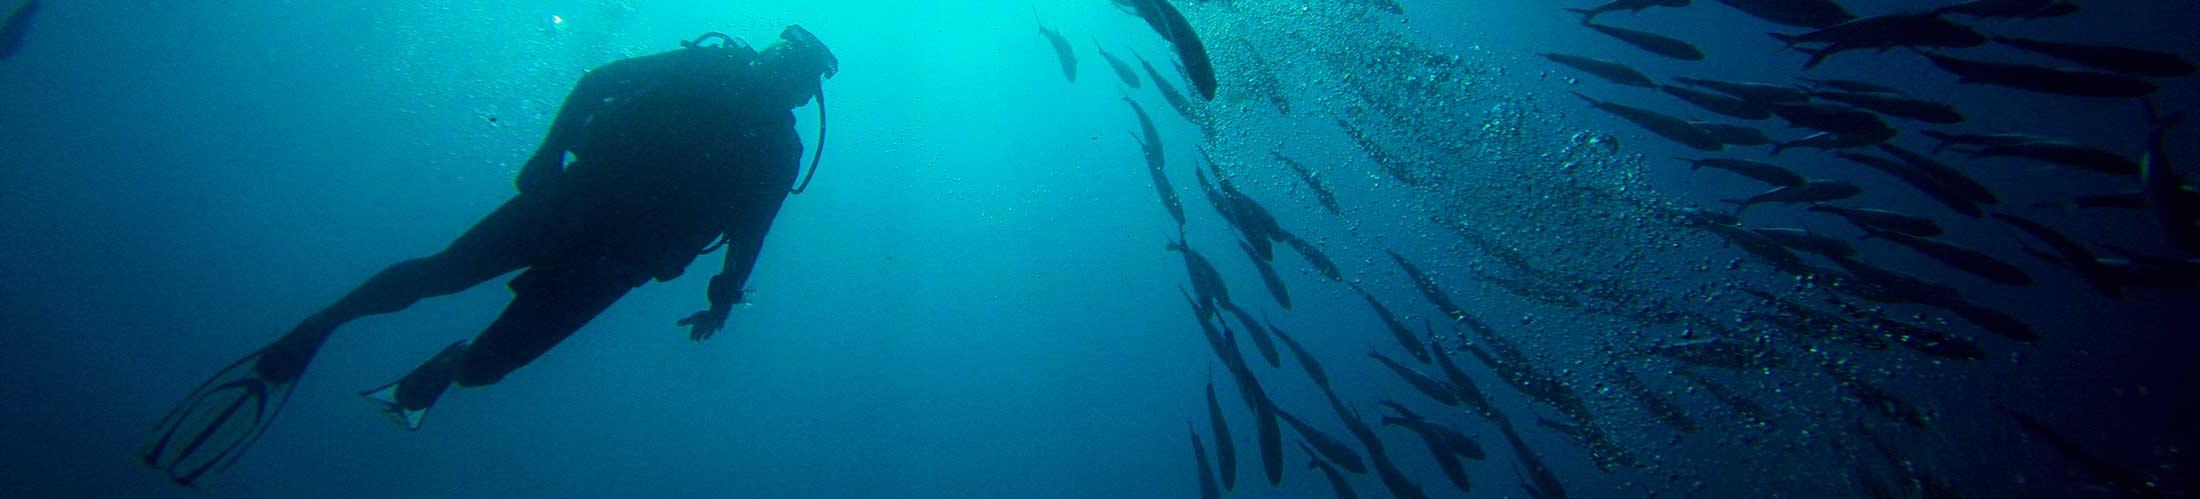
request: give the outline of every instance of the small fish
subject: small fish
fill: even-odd
[[[1972,158],[2005,157],[2019,157],[2111,175],[2138,175],[2141,169],[2139,163],[2118,153],[2071,142],[2057,141],[2037,141],[2016,144],[1989,146],[1962,151]]]
[[[1656,419],[1663,424],[1682,433],[1695,433],[1701,426],[1677,404],[1652,390],[1631,372],[1623,367],[1614,366],[1612,381],[1640,404]]]
[[[1937,154],[1948,148],[1955,146],[2005,146],[2036,142],[2052,142],[2056,139],[2027,134],[2015,133],[1980,134],[1959,134],[1930,130],[1923,130],[1919,133],[1939,142],[1930,152]]]
[[[1769,145],[1773,142],[1763,131],[1753,127],[1732,124],[1700,121],[1689,121],[1688,123],[1697,127],[1712,135],[1726,145],[1746,147],[1751,146]]]
[[[1049,42],[1056,52],[1061,69],[1066,79],[1072,82],[1076,81],[1077,71],[1077,58],[1071,46],[1059,31],[1047,28],[1038,17],[1038,13],[1033,9],[1034,18],[1040,32]]]
[[[1133,56],[1139,63],[1166,103],[1181,116],[1187,120],[1196,123],[1203,122],[1201,108],[1192,102],[1173,85],[1168,82],[1154,66],[1134,52]]]
[[[1218,304],[1225,304],[1229,302],[1228,290],[1219,273],[1208,259],[1181,241],[1170,241],[1166,247],[1169,250],[1178,252],[1182,255],[1191,281],[1202,321],[1214,315]]]
[[[1948,265],[2001,284],[2012,286],[2030,286],[2035,282],[2029,275],[2016,266],[1977,250],[1946,242],[1889,231],[1871,231],[1868,237],[1875,237],[1902,245]]]
[[[1471,481],[1459,459],[1461,454],[1453,447],[1453,438],[1462,439],[1466,438],[1449,429],[1422,419],[1394,402],[1385,401],[1382,403],[1402,413],[1399,417],[1383,416],[1382,421],[1385,426],[1394,426],[1406,428],[1417,434],[1421,439],[1441,470],[1456,488],[1464,494],[1472,491]],[[1471,449],[1477,453],[1482,453],[1478,444]],[[1472,440],[1463,440],[1471,445]]]
[[[1940,124],[1954,124],[1966,121],[1966,117],[1951,105],[1943,103],[1891,94],[1854,92],[1836,92],[1820,91],[1813,95],[1818,98],[1842,103],[1889,116],[1927,123]]]
[[[1787,121],[1793,126],[1853,136],[1883,136],[1891,138],[1893,134],[1885,132],[1894,130],[1873,113],[1835,105],[1807,102],[1776,103],[1766,107],[1769,111]]]
[[[1313,449],[1319,451],[1325,460],[1355,474],[1365,474],[1367,469],[1360,455],[1342,442],[1316,428],[1288,412],[1276,408],[1275,413],[1298,432],[1303,442],[1311,444]]]
[[[1283,240],[1297,252],[1320,274],[1332,281],[1342,281],[1341,271],[1329,257],[1313,244],[1294,235],[1287,237]]]
[[[1384,452],[1378,449],[1370,449],[1369,457],[1381,481],[1394,498],[1401,499],[1428,499],[1426,493],[1400,470],[1395,465]]]
[[[1274,343],[1261,323],[1255,321],[1252,315],[1234,304],[1227,302],[1221,302],[1222,308],[1230,312],[1249,333],[1258,351],[1271,367],[1280,367],[1280,356]]]
[[[1433,352],[1440,370],[1445,374],[1448,386],[1453,389],[1455,395],[1469,410],[1485,418],[1494,419],[1498,417],[1497,411],[1487,396],[1471,378],[1452,361],[1451,354],[1431,345]]]
[[[1881,171],[1902,181],[1958,213],[1976,218],[1984,216],[1984,210],[1968,197],[1958,192],[1937,178],[1907,163],[1895,159],[1856,153],[1841,152],[1834,154],[1840,158]]]
[[[1195,428],[1189,428],[1192,424],[1187,420],[1188,428],[1195,455],[1196,469],[1202,499],[1218,499],[1222,496],[1214,478],[1212,466],[1207,458],[1207,454],[1201,439]]]
[[[1750,370],[1782,367],[1787,364],[1787,360],[1771,349],[1761,345],[1720,338],[1704,338],[1693,340],[1681,341],[1657,345],[1644,350],[1645,353],[1693,365],[1735,370]]]
[[[1540,455],[1529,447],[1510,424],[1498,425],[1499,430],[1514,450],[1515,461],[1526,470],[1528,478],[1520,481],[1522,486],[1531,496],[1547,499],[1563,499],[1568,497],[1563,488],[1563,482],[1543,461]]]
[[[1889,143],[1881,143],[1876,146],[1880,150],[1894,156],[1947,188],[1954,194],[1975,203],[1989,205],[2000,204],[2001,200],[1992,190],[1956,168],[1940,162],[1926,155],[1917,153]]]
[[[1738,211],[1757,204],[1768,203],[1794,204],[1799,203],[1816,203],[1850,198],[1862,193],[1862,189],[1845,180],[1809,180],[1800,185],[1778,187],[1749,198],[1737,200],[1723,200],[1723,202],[1738,205]]]
[[[2074,13],[2077,9],[2076,5],[2058,0],[1973,0],[1936,9],[1940,13],[1960,14],[1980,18],[2026,18],[2059,16]]]
[[[1843,258],[1855,255],[1857,251],[1844,241],[1798,228],[1753,228],[1752,230],[1784,246],[1801,251],[1837,258]]]
[[[1818,79],[1798,77],[1797,81],[1802,82],[1818,90],[1830,89],[1849,92],[1866,93],[1878,93],[1896,95],[1903,95],[1908,93],[1903,90],[1895,87],[1874,83],[1854,80],[1838,79]]]
[[[1804,263],[1800,256],[1783,246],[1758,233],[1727,224],[1709,224],[1699,227],[1719,237],[1735,247],[1753,255],[1777,268],[1800,268]]]
[[[1212,381],[1207,384],[1205,394],[1211,421],[1211,427],[1216,440],[1215,454],[1224,490],[1234,490],[1236,475],[1236,453],[1234,443],[1229,431],[1227,421],[1223,415],[1221,407],[1216,395]]]
[[[1675,374],[1690,380],[1705,390],[1705,392],[1735,412],[1753,426],[1770,426],[1774,421],[1772,412],[1727,387],[1714,382],[1692,371],[1679,369]]]
[[[1267,323],[1268,330],[1273,336],[1282,341],[1298,363],[1316,385],[1324,387],[1329,386],[1329,378],[1317,359],[1298,342],[1284,331],[1271,323]]]
[[[1652,133],[1692,148],[1704,151],[1719,151],[1724,149],[1725,145],[1709,133],[1681,119],[1653,111],[1609,102],[1599,101],[1575,91],[1576,96],[1588,102],[1595,108],[1614,115],[1639,126]]]
[[[1709,89],[1751,102],[1763,106],[1785,103],[1804,102],[1810,99],[1809,93],[1803,90],[1787,86],[1753,82],[1740,82],[1682,77],[1675,77],[1675,81],[1685,84]]]
[[[2147,204],[2164,234],[2171,243],[2192,253],[2200,253],[2200,224],[2200,205],[2188,195],[2187,184],[2174,170],[2167,157],[2167,133],[2184,119],[2184,113],[2174,113],[2164,116],[2156,112],[2152,103],[2145,105],[2149,116],[2149,139],[2138,170]]]
[[[1279,151],[1271,151],[1271,156],[1290,167],[1294,172],[1315,196],[1317,201],[1322,207],[1333,215],[1341,215],[1341,210],[1334,193],[1319,176],[1305,165],[1281,154]]]
[[[1761,182],[1776,186],[1800,186],[1809,180],[1787,168],[1777,165],[1751,160],[1719,158],[1708,158],[1696,159],[1678,157],[1674,158],[1689,163],[1691,171],[1707,167],[1739,174]]]
[[[1181,228],[1186,220],[1181,201],[1169,180],[1164,169],[1166,163],[1158,130],[1144,109],[1136,101],[1125,95],[1122,100],[1134,111],[1144,135],[1142,139],[1134,134],[1133,139],[1139,144],[1149,166],[1149,176],[1165,209]]]
[[[1945,231],[1940,225],[1928,218],[1879,209],[1850,208],[1820,204],[1809,207],[1807,211],[1834,214],[1861,228],[1898,232],[1921,237],[1930,237],[1942,235]]]
[[[1105,49],[1095,37],[1092,41],[1096,50],[1103,58],[1119,79],[1127,86],[1133,89],[1141,88],[1142,84],[1139,76],[1129,63],[1117,57]]]
[[[1317,453],[1303,440],[1298,442],[1300,446],[1309,456],[1309,468],[1321,471],[1327,480],[1336,496],[1340,499],[1357,499],[1358,495],[1344,476],[1330,464],[1322,460]]]
[[[1431,361],[1430,355],[1427,349],[1399,320],[1390,310],[1379,302],[1370,294],[1353,283],[1350,287],[1361,296],[1366,303],[1371,307],[1401,345],[1417,360],[1425,364]]]
[[[1556,53],[1542,53],[1541,56],[1552,61],[1599,77],[1616,84],[1648,88],[1654,88],[1658,85],[1650,78],[1642,73],[1626,65],[1606,60]]]
[[[1852,258],[1836,258],[1834,262],[1862,282],[1875,286],[1880,294],[1871,297],[1883,302],[1902,303],[1938,304],[1961,301],[1960,292],[1954,288],[1932,282],[1903,273],[1869,264]]]
[[[1821,131],[1794,140],[1775,142],[1768,153],[1775,156],[1789,149],[1800,148],[1820,149],[1834,151],[1864,147],[1882,144],[1891,139],[1899,132],[1891,127],[1867,134],[1846,134]]]
[[[1387,248],[1383,249],[1393,260],[1405,272],[1416,287],[1430,303],[1454,321],[1461,320],[1468,315],[1464,310],[1453,302],[1445,291],[1438,285],[1434,279],[1421,269],[1408,261],[1401,255]]]
[[[1607,12],[1626,11],[1633,13],[1639,13],[1643,10],[1653,7],[1684,7],[1691,4],[1691,0],[1613,0],[1607,3],[1589,9],[1569,8],[1563,9],[1567,11],[1582,14],[1584,23],[1591,21],[1597,16]]]
[[[2006,313],[1960,299],[1952,299],[1928,304],[1953,313],[1989,332],[2022,342],[2037,342],[2043,338],[2034,327]]]
[[[2177,54],[2115,46],[2078,44],[2012,37],[1994,37],[1994,42],[2027,51],[2044,55],[2090,68],[2136,76],[2159,77],[2177,77],[2189,75],[2200,69],[2191,61]]]
[[[26,38],[31,21],[40,8],[40,0],[28,0],[10,13],[4,23],[0,23],[0,60],[4,60],[12,57],[19,53]]]
[[[1763,20],[1783,25],[1807,28],[1826,28],[1856,19],[1845,7],[1835,0],[1717,0],[1721,3]]]
[[[1440,404],[1448,406],[1456,406],[1460,403],[1453,389],[1442,382],[1429,377],[1384,356],[1378,352],[1370,351],[1368,355],[1379,362],[1396,375],[1406,381],[1419,392]]]
[[[1880,387],[1866,382],[1858,376],[1832,363],[1824,365],[1826,370],[1835,380],[1838,387],[1865,407],[1891,419],[1918,428],[1929,428],[1931,419],[1914,406]]]
[[[1583,21],[1583,25],[1625,43],[1655,54],[1669,58],[1687,61],[1699,61],[1705,59],[1705,54],[1697,47],[1687,42],[1672,37],[1644,31],[1621,28]]]
[[[1761,106],[1740,98],[1671,85],[1659,85],[1658,88],[1664,92],[1707,111],[1735,118],[1749,120],[1760,120],[1772,117],[1772,113]]]
[[[2065,458],[2078,465],[2078,469],[2107,485],[2127,497],[2173,497],[2172,492],[2159,487],[2155,481],[2100,457],[2079,443],[2032,416],[1996,402],[1994,408],[2008,417],[2036,439],[2046,443]]]
[[[1239,245],[1245,252],[1254,265],[1265,286],[1282,309],[1289,310],[1292,304],[1290,295],[1286,285],[1273,267],[1271,262],[1260,259],[1258,254],[1252,246],[1240,240]]]
[[[1127,9],[1142,19],[1174,47],[1187,76],[1199,93],[1207,99],[1212,100],[1216,94],[1217,84],[1212,64],[1203,44],[1189,23],[1179,11],[1165,0],[1113,0],[1118,7]]]
[[[2112,272],[2082,243],[2060,232],[2033,220],[2005,213],[1994,213],[1994,217],[2020,229],[2044,243],[2055,252],[2050,261],[2070,269],[2097,291],[2111,298],[2121,299],[2124,295]]]
[[[1939,330],[1893,320],[1876,314],[1868,314],[1863,317],[1867,326],[1880,332],[1889,340],[1921,353],[1950,360],[1967,361],[1984,360],[1987,354],[1974,341]]]
[[[2154,93],[2159,87],[2153,83],[2142,79],[2111,73],[2060,69],[2018,64],[1991,62],[1963,59],[1926,52],[1920,52],[1937,67],[1959,77],[1959,83],[1973,83],[1993,85],[2041,93],[2085,97],[2128,98],[2143,97]]]
[[[1883,50],[1898,47],[1930,47],[1963,48],[1982,46],[1989,42],[1989,38],[1971,27],[1945,19],[1939,13],[1931,11],[1912,11],[1895,13],[1852,20],[1811,32],[1793,35],[1774,33],[1770,35],[1792,48],[1807,44],[1817,44],[1819,48],[1804,51],[1812,55],[1803,68],[1814,68],[1832,56],[1849,50],[1870,49]]]

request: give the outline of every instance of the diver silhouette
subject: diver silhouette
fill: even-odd
[[[271,343],[219,371],[162,420],[141,458],[184,486],[232,464],[272,422],[319,348],[338,327],[357,318],[400,311],[421,299],[452,294],[524,268],[508,285],[515,297],[492,324],[473,340],[456,342],[393,383],[361,393],[409,429],[417,429],[426,412],[451,384],[473,387],[491,384],[545,353],[634,288],[652,279],[668,282],[697,257],[724,246],[724,268],[708,284],[708,308],[677,321],[698,342],[722,328],[732,305],[740,301],[766,234],[784,200],[808,185],[796,186],[803,148],[791,111],[816,97],[823,117],[822,79],[835,75],[838,63],[827,47],[799,26],[788,26],[773,45],[760,52],[724,34],[708,33],[669,52],[616,61],[586,73],[569,94],[541,145],[515,178],[519,192],[437,254],[392,265]]]

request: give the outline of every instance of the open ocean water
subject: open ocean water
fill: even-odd
[[[1339,475],[1361,497],[2013,497],[2185,497],[2195,490],[2197,250],[2172,243],[2147,198],[2128,208],[2074,206],[2082,196],[2140,191],[2142,176],[1935,149],[1923,131],[2034,134],[2141,161],[2150,148],[2143,99],[2064,96],[1961,81],[1910,48],[1848,50],[1814,68],[1766,32],[1800,33],[1715,0],[1596,15],[1596,23],[1685,39],[1703,60],[1666,58],[1580,25],[1585,1],[1175,0],[1213,62],[1217,94],[1202,98],[1170,37],[1110,2],[728,2],[613,0],[518,2],[224,2],[44,0],[0,37],[0,361],[0,497],[1193,497],[1220,460],[1210,385],[1235,452],[1229,497],[1337,497],[1331,481],[1308,462],[1364,461],[1368,472]],[[719,257],[704,255],[678,280],[641,286],[546,355],[491,387],[453,389],[416,433],[391,424],[354,394],[398,378],[449,343],[477,335],[512,297],[503,279],[344,327],[314,360],[279,419],[233,467],[183,488],[140,462],[157,422],[207,375],[263,345],[390,263],[433,253],[514,194],[512,179],[583,72],[717,30],[763,47],[790,23],[813,31],[841,61],[825,88],[831,124],[815,186],[787,200],[725,331],[699,344],[673,322],[700,308]],[[1649,88],[1625,87],[1540,56],[1549,52],[1612,60],[1673,86],[1680,76],[1796,87],[1798,77],[1872,82],[1962,111],[1960,125],[1882,118],[1901,150],[1923,153],[1993,191],[1979,218],[1957,213],[1916,185],[1818,149],[1689,149],[1568,93],[1678,117],[1747,125],[1783,142],[1814,133],[1785,119],[1728,119]],[[1831,205],[1890,210],[1935,220],[1944,240],[2019,268],[2032,285],[2003,285],[1799,204],[1749,207],[1734,226],[1704,221],[1770,186],[1672,158],[1749,158],[1862,190]],[[2200,58],[2200,2],[2078,0],[2076,13],[2035,19],[1939,16],[1987,35],[2138,48]],[[2039,221],[2110,261],[2154,261],[2106,296],[2038,239],[1992,213]],[[1800,228],[1853,246],[1850,265],[1803,251],[1787,266],[1748,246],[1762,227]],[[1238,310],[1204,320],[1225,342],[1212,344],[1181,291],[1204,290],[1172,243],[1180,238],[1214,267]],[[1405,343],[1447,355],[1491,409],[1444,405],[1369,355],[1377,352],[1456,398],[1465,388]],[[2200,122],[2168,129],[2150,166],[2198,176]],[[2061,68],[2081,66],[1998,44],[1926,50],[1948,56]],[[2200,109],[2192,76],[2157,76],[2147,99],[2164,113]],[[1471,453],[1424,442],[1386,401],[1473,441]],[[1325,370],[1332,402],[1288,345],[1270,362],[1256,339],[1284,330]],[[1306,423],[1278,429],[1280,473],[1271,482],[1257,428],[1279,411]],[[1864,276],[1887,269],[1960,292],[1960,306]],[[1857,18],[1931,9],[1943,2],[1842,0]],[[1185,215],[1182,226],[1158,200],[1148,159],[1157,160]],[[819,147],[816,103],[794,111],[806,148]],[[1336,440],[1352,459],[1318,458],[1300,442]],[[1058,32],[1075,58],[1073,79],[1042,29]],[[1462,484],[1439,465],[1445,451],[1460,460]],[[1120,79],[1102,49],[1133,70]],[[1126,98],[1152,119],[1150,138]],[[1846,154],[1893,154],[1868,144]]]

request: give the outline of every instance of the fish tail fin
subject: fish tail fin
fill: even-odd
[[[1590,103],[1592,106],[1601,105],[1601,102],[1577,91],[1569,91],[1574,95]]]
[[[1767,35],[1776,40],[1784,44],[1782,50],[1793,48],[1800,43],[1800,35],[1793,35],[1774,32],[1768,32]]]
[[[2141,100],[2142,106],[2146,113],[2150,128],[2157,133],[2175,127],[2185,119],[2186,114],[2183,110],[2163,114],[2156,105],[2152,98]]]
[[[1739,216],[1745,210],[1753,204],[1753,203],[1747,200],[1731,199],[1723,199],[1719,202],[1736,205],[1733,215]]]
[[[1573,8],[1564,8],[1563,10],[1579,14],[1583,16],[1581,21],[1583,24],[1587,24],[1593,20],[1600,12],[1591,9]]]
[[[1688,163],[1691,171],[1701,169],[1701,162],[1694,159],[1676,156],[1673,159]]]
[[[1775,156],[1797,144],[1794,142],[1776,142],[1771,145],[1768,155]]]
[[[1797,47],[1795,50],[1810,56],[1803,66],[1806,70],[1815,68],[1833,55],[1835,51],[1831,49],[1813,49]]]

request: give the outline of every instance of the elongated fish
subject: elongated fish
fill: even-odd
[[[1302,440],[1298,442],[1303,451],[1309,455],[1309,468],[1321,471],[1331,486],[1334,493],[1338,499],[1357,499],[1358,495],[1344,476],[1330,464],[1322,460],[1317,452]]]
[[[1895,87],[1876,83],[1855,80],[1839,79],[1818,79],[1798,77],[1797,81],[1802,82],[1816,90],[1823,90],[1830,89],[1848,92],[1869,93],[1879,93],[1897,95],[1902,95],[1908,92]]]
[[[1852,257],[1857,251],[1844,241],[1800,228],[1775,228],[1752,228],[1751,230],[1765,236],[1777,243],[1790,248],[1806,252],[1823,255],[1834,258]]]
[[[1038,13],[1033,9],[1034,19],[1039,31],[1049,42],[1056,52],[1061,69],[1067,81],[1075,82],[1077,75],[1077,58],[1071,46],[1059,31],[1047,28],[1038,17]]]
[[[1891,139],[1900,132],[1891,127],[1867,134],[1849,134],[1821,131],[1793,140],[1774,142],[1768,153],[1776,156],[1789,149],[1800,148],[1820,149],[1834,151],[1864,147],[1881,144]]]
[[[2077,465],[2078,469],[2118,491],[2125,497],[2173,497],[2172,492],[2159,487],[2155,481],[2100,457],[2076,441],[2049,426],[2032,416],[1996,402],[1993,408],[2007,416],[2035,438],[2047,444],[2064,457]]]
[[[1173,110],[1188,121],[1199,123],[1203,123],[1201,108],[1194,104],[1187,98],[1145,59],[1134,52],[1133,56],[1139,63],[1160,94]]]
[[[1383,484],[1393,497],[1400,499],[1428,499],[1426,493],[1392,462],[1380,448],[1370,448],[1369,457],[1378,476]]]
[[[1623,64],[1607,60],[1556,53],[1542,53],[1541,56],[1552,61],[1593,75],[1619,85],[1633,86],[1647,88],[1654,88],[1658,85],[1650,78],[1637,70]]]
[[[2013,37],[1994,37],[1994,42],[2027,51],[2044,55],[2090,68],[2138,76],[2161,77],[2178,77],[2193,74],[2198,68],[2194,62],[2176,54],[2117,46],[2080,44]]]
[[[1763,130],[1748,126],[1723,123],[1699,121],[1689,121],[1688,123],[1697,127],[1712,135],[1726,145],[1743,147],[1767,145],[1773,143]]]
[[[1305,165],[1284,155],[1279,151],[1271,151],[1272,157],[1288,166],[1301,180],[1315,196],[1318,203],[1326,210],[1333,215],[1341,215],[1341,210],[1334,193],[1318,175]]]
[[[1453,450],[1449,444],[1447,436],[1442,433],[1448,429],[1413,415],[1402,406],[1385,400],[1383,403],[1402,413],[1400,417],[1382,416],[1382,425],[1407,428],[1417,434],[1448,480],[1462,493],[1471,493],[1472,488],[1471,481],[1459,459],[1459,454]]]
[[[2030,286],[2035,282],[2029,275],[2016,266],[1977,250],[1946,242],[1889,231],[1872,231],[1870,236],[1903,245],[1950,266],[1999,283],[2012,286]]]
[[[1968,197],[1958,192],[1941,181],[1909,164],[1895,159],[1856,153],[1841,152],[1834,154],[1840,158],[1875,169],[1901,180],[1954,211],[1974,218],[1984,216],[1984,210]]]
[[[1873,113],[1836,105],[1811,102],[1790,102],[1770,105],[1766,109],[1794,126],[1847,135],[1892,137],[1892,128]]]
[[[20,51],[31,21],[40,8],[40,0],[28,0],[13,11],[0,26],[0,60],[4,60],[12,57]]]
[[[2139,165],[2139,173],[2147,204],[2163,232],[2173,244],[2191,253],[2200,253],[2200,224],[2200,203],[2195,203],[2189,195],[2183,178],[2176,174],[2167,157],[2167,132],[2185,119],[2182,112],[2161,116],[2150,103],[2146,106],[2149,116],[2150,131],[2146,150]]]
[[[1302,442],[1310,444],[1314,450],[1318,451],[1325,460],[1355,474],[1363,474],[1368,470],[1360,455],[1342,442],[1286,411],[1275,409],[1277,416],[1287,423],[1301,436]]]
[[[1191,428],[1191,423],[1187,421],[1190,437],[1195,455],[1196,469],[1201,496],[1204,499],[1219,499],[1221,495],[1216,483],[1212,466],[1209,461],[1203,442],[1195,428]]]
[[[1926,237],[1938,236],[1946,232],[1939,224],[1928,218],[1879,209],[1849,208],[1831,205],[1820,204],[1811,206],[1806,210],[1836,215],[1861,228],[1903,233],[1915,236]]]
[[[1195,299],[1202,320],[1214,315],[1219,304],[1227,304],[1229,300],[1228,291],[1219,273],[1208,259],[1181,241],[1170,241],[1166,247],[1168,250],[1179,252],[1182,256],[1193,287]]]
[[[1959,77],[1959,83],[1992,85],[2041,93],[2085,97],[2126,98],[2144,97],[2155,92],[2159,88],[2153,83],[2142,79],[2111,73],[2060,69],[2018,64],[1991,62],[1963,59],[1921,51],[1937,67]]]
[[[1671,85],[1659,85],[1660,90],[1704,110],[1735,118],[1749,120],[1760,120],[1772,117],[1772,113],[1764,107],[1740,98]]]
[[[1952,124],[1964,122],[1966,118],[1961,112],[1949,104],[1891,94],[1851,92],[1834,92],[1823,91],[1813,94],[1816,98],[1839,102],[1885,115],[1927,123],[1940,124]]]
[[[2141,169],[2139,163],[2118,153],[2076,143],[2060,141],[2037,141],[2013,144],[1988,146],[1962,151],[1973,158],[1998,157],[2019,157],[2096,172],[2114,175],[2138,175]]]
[[[1206,387],[1205,394],[1211,421],[1211,428],[1216,440],[1215,453],[1224,490],[1233,490],[1236,476],[1236,454],[1234,442],[1228,429],[1228,423],[1223,414],[1211,380]]]
[[[1714,136],[1700,128],[1691,125],[1685,120],[1645,109],[1597,100],[1575,91],[1574,95],[1588,102],[1595,108],[1621,118],[1637,125],[1652,133],[1692,148],[1704,151],[1721,151],[1726,146]]]
[[[1177,53],[1187,76],[1202,96],[1209,100],[1213,99],[1218,86],[1211,61],[1202,42],[1182,14],[1165,0],[1114,0],[1116,5],[1130,10],[1172,45]]]
[[[1276,338],[1282,341],[1298,363],[1316,385],[1326,387],[1330,384],[1325,370],[1321,366],[1316,358],[1302,345],[1280,328],[1275,326],[1272,322],[1266,324],[1271,334]]]
[[[1452,389],[1457,399],[1469,410],[1485,418],[1494,420],[1499,417],[1496,409],[1487,396],[1467,374],[1452,361],[1451,354],[1432,344],[1432,352],[1440,369],[1446,377],[1448,386]]]
[[[1740,371],[1784,367],[1788,361],[1771,348],[1759,344],[1714,337],[1666,343],[1643,349],[1645,353],[1693,365]]]
[[[1254,265],[1265,286],[1281,308],[1288,310],[1292,307],[1291,298],[1287,288],[1270,261],[1261,259],[1256,250],[1250,245],[1240,240],[1239,245],[1248,256]]]
[[[1963,48],[1985,45],[1989,40],[1987,36],[1968,26],[1948,20],[1934,11],[1913,11],[1889,14],[1853,20],[1812,32],[1794,35],[1771,33],[1773,37],[1793,48],[1806,44],[1820,45],[1815,49],[1799,49],[1811,55],[1804,68],[1814,68],[1832,56],[1849,50],[1872,49],[1883,50],[1898,47],[1930,47]]]
[[[1415,389],[1435,402],[1448,406],[1458,406],[1459,402],[1456,394],[1452,388],[1437,380],[1403,365],[1377,352],[1371,350],[1367,356],[1376,360]]]
[[[1319,274],[1332,281],[1342,281],[1341,269],[1323,252],[1319,248],[1299,237],[1292,235],[1283,240],[1302,256]]]
[[[1882,151],[1894,156],[1948,188],[1953,193],[1967,200],[1980,204],[1993,205],[2001,202],[1997,195],[1990,189],[1956,168],[1940,162],[1926,155],[1914,152],[1890,143],[1881,143],[1877,147]]]
[[[1416,287],[1431,304],[1436,307],[1449,318],[1454,321],[1461,320],[1468,315],[1464,310],[1453,302],[1445,291],[1436,283],[1435,279],[1394,251],[1385,248],[1385,252],[1405,272]]]
[[[1103,58],[1118,78],[1127,86],[1133,89],[1141,88],[1142,84],[1139,76],[1129,63],[1117,57],[1105,49],[1095,37],[1092,41],[1096,50]]]
[[[1723,202],[1737,205],[1739,211],[1758,204],[1767,203],[1793,204],[1800,203],[1816,203],[1850,198],[1862,193],[1861,189],[1852,183],[1840,180],[1821,179],[1807,181],[1803,184],[1790,186],[1781,186],[1749,198],[1736,200],[1723,200]]]
[[[1973,0],[1937,9],[1936,12],[1966,15],[1981,18],[2030,18],[2059,16],[2074,13],[2079,9],[2076,5],[2060,0]]]
[[[1150,178],[1165,209],[1181,228],[1185,224],[1186,220],[1181,201],[1165,173],[1165,156],[1158,131],[1150,117],[1140,105],[1126,94],[1122,99],[1134,112],[1144,137],[1133,136],[1134,140],[1138,143],[1147,162]]]
[[[1430,354],[1427,349],[1399,319],[1386,307],[1379,302],[1370,294],[1352,283],[1350,287],[1361,296],[1376,313],[1400,344],[1417,360],[1424,364],[1431,361]]]
[[[1612,381],[1646,410],[1657,420],[1666,426],[1682,433],[1693,433],[1700,429],[1700,425],[1677,404],[1648,387],[1632,372],[1622,367],[1614,366]]]
[[[1809,93],[1801,89],[1788,86],[1756,82],[1741,82],[1685,77],[1675,77],[1674,81],[1693,86],[1705,88],[1735,97],[1763,106],[1775,104],[1809,101],[1810,97]]]
[[[1856,19],[1845,7],[1835,0],[1717,0],[1721,3],[1763,20],[1782,25],[1807,28],[1825,28]]]
[[[2051,261],[2071,270],[2098,292],[2111,298],[2120,299],[2125,295],[2113,274],[2083,243],[2043,224],[2029,219],[2005,213],[1994,213],[1994,217],[2020,229],[2048,246],[2054,253]]]
[[[1272,339],[1268,336],[1267,331],[1252,315],[1233,303],[1223,302],[1220,306],[1235,316],[1243,328],[1247,329],[1258,351],[1271,367],[1280,367],[1280,355]]]
[[[1955,146],[2004,146],[2035,142],[2052,142],[2058,139],[2020,133],[1962,134],[1923,129],[1919,133],[1939,142],[1930,152],[1937,154],[1948,148]]]
[[[1772,412],[1730,388],[1712,381],[1693,371],[1680,369],[1676,374],[1693,382],[1745,420],[1747,424],[1754,426],[1769,426],[1775,422]]]
[[[1698,47],[1679,39],[1651,32],[1614,27],[1585,21],[1583,25],[1620,41],[1660,56],[1687,61],[1699,61],[1704,59],[1705,55]]]
[[[1808,179],[1787,168],[1777,165],[1752,160],[1721,158],[1705,158],[1697,159],[1678,157],[1674,159],[1689,163],[1691,171],[1707,167],[1734,173],[1775,186],[1798,186],[1807,183]]]
[[[1624,11],[1638,13],[1645,9],[1653,7],[1684,7],[1691,4],[1691,0],[1613,0],[1604,4],[1589,9],[1571,8],[1565,8],[1566,11],[1582,14],[1584,23],[1591,21],[1597,16],[1607,12]]]
[[[2007,313],[1980,305],[1959,298],[1926,304],[1949,311],[1989,332],[2021,342],[2037,342],[2043,338],[2036,328]]]

